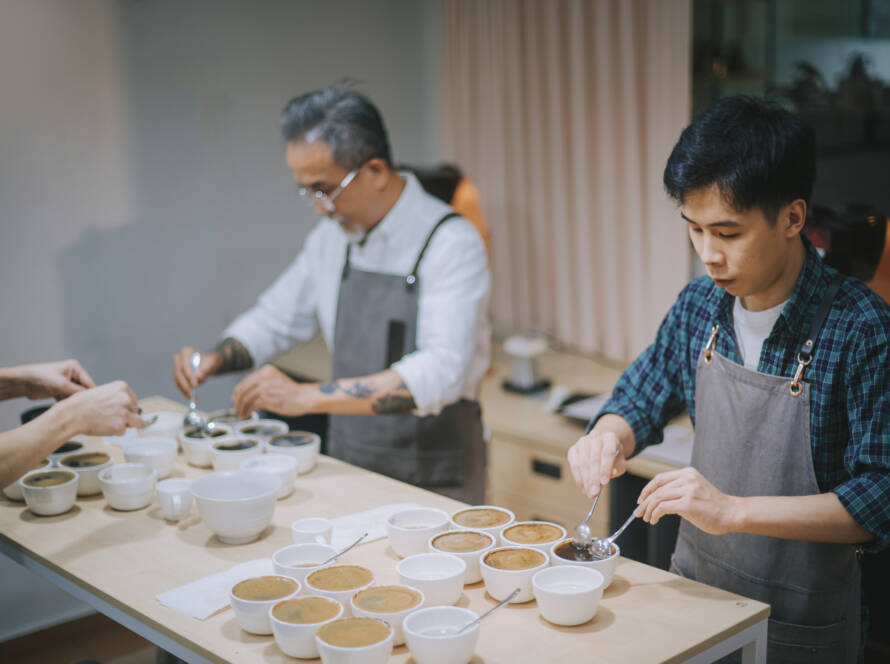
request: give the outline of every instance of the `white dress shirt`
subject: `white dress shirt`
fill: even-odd
[[[421,263],[418,274],[417,349],[391,366],[402,377],[417,405],[416,415],[436,414],[445,406],[462,398],[477,399],[478,385],[488,366],[490,354],[489,288],[490,280],[486,250],[477,231],[465,218],[452,218],[436,231]],[[323,217],[310,233],[296,258],[260,296],[254,306],[236,318],[223,333],[223,337],[235,337],[248,349],[257,367],[278,354],[312,338],[320,328],[328,347],[333,349],[340,280],[349,238],[337,222]],[[353,242],[349,265],[361,270],[406,276],[410,272],[431,229],[452,208],[425,192],[413,173],[400,173],[407,183],[399,199],[385,217],[367,235],[363,243]]]

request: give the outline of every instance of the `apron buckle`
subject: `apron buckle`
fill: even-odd
[[[812,361],[812,355],[809,354],[805,355],[799,352],[797,356],[798,366],[791,383],[788,388],[790,394],[795,397],[799,396],[802,391],[801,381],[804,370]]]
[[[705,363],[709,365],[713,362],[713,349],[719,329],[719,325],[714,325],[712,328],[711,334],[706,344],[703,354]]]

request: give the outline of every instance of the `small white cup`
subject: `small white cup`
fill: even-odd
[[[171,473],[176,457],[178,449],[178,443],[174,438],[154,437],[143,437],[132,440],[123,445],[124,456],[127,462],[142,463],[154,468],[157,472],[158,479],[166,478]]]
[[[400,511],[390,515],[386,520],[386,531],[393,549],[397,555],[403,558],[409,556],[427,552],[427,543],[431,536],[444,531],[449,523],[449,515],[442,510],[433,508],[414,508]]]
[[[343,617],[352,617],[352,607],[350,601],[351,597],[357,592],[374,584],[374,576],[372,571],[366,567],[358,565],[336,563],[314,571],[307,574],[304,580],[307,593],[319,595],[335,599],[343,605],[344,610]],[[359,567],[370,572],[370,581],[361,585],[351,588],[343,590],[333,590],[320,587],[314,583],[313,574],[316,572],[320,573],[324,570],[339,568],[342,567]]]
[[[613,579],[615,570],[618,564],[620,557],[620,549],[618,545],[613,542],[613,555],[605,559],[596,559],[588,561],[573,561],[563,558],[556,553],[556,549],[564,540],[553,544],[550,551],[550,560],[552,565],[567,565],[591,568],[597,570],[603,575],[605,582],[604,588],[608,588]]]
[[[153,438],[158,437],[171,438],[178,442],[178,437],[182,429],[183,419],[183,414],[179,412],[169,411],[161,411],[152,413],[143,413],[143,418],[153,418],[157,417],[152,424],[135,430],[138,437]]]
[[[24,497],[21,490],[21,486],[17,480],[3,488],[3,493],[11,500],[20,502],[24,500]],[[50,459],[46,458],[39,465],[29,470],[25,474],[39,470],[47,469],[53,466]]]
[[[458,601],[462,592],[467,566],[464,560],[454,555],[442,553],[424,553],[404,558],[397,564],[396,568],[401,584],[416,588],[424,594],[425,599],[424,606],[453,605]]]
[[[218,438],[211,445],[211,461],[214,471],[219,472],[230,470],[238,470],[245,459],[263,454],[262,442],[257,439],[243,438],[236,436]]]
[[[479,634],[479,623],[459,634],[455,632],[479,617],[476,613],[468,609],[450,606],[437,606],[416,611],[404,618],[403,627],[407,643],[416,664],[467,664],[473,657]]]
[[[271,453],[252,456],[242,461],[240,466],[241,470],[255,471],[270,474],[278,477],[281,482],[281,488],[276,496],[279,500],[285,498],[293,492],[297,473],[297,460],[292,456]]]
[[[108,467],[102,470],[98,476],[102,492],[110,507],[120,511],[129,511],[139,509],[149,504],[152,499],[157,478],[157,472],[153,467],[140,463],[125,463]]]
[[[50,454],[51,466],[58,467],[60,458],[66,455],[85,451],[85,446],[83,442],[77,438],[72,438],[58,448]]]
[[[266,443],[266,452],[286,454],[295,457],[298,462],[298,474],[304,474],[310,472],[316,465],[318,455],[320,451],[321,437],[312,432],[300,431],[289,431],[270,438]]]
[[[328,544],[310,543],[302,543],[284,547],[275,551],[272,556],[273,565],[276,575],[289,576],[302,582],[308,574],[322,567],[321,563],[328,560],[339,552],[336,548]],[[343,560],[341,556],[337,561]]]
[[[315,638],[316,631],[322,626],[343,616],[344,609],[342,604],[330,598],[317,595],[303,595],[297,598],[291,598],[300,601],[311,599],[319,599],[336,606],[336,613],[331,618],[313,623],[295,623],[278,619],[274,613],[276,607],[284,602],[275,603],[269,610],[269,617],[273,635],[278,646],[287,656],[303,659],[313,659],[319,656],[318,649]],[[287,602],[292,600],[283,600]]]
[[[259,439],[265,445],[271,437],[288,432],[288,425],[283,421],[275,419],[255,419],[239,423],[235,428],[236,435]]]
[[[308,543],[317,543],[330,544],[332,535],[333,523],[328,519],[317,517],[297,519],[291,524],[292,537],[295,544]]]
[[[335,622],[350,620],[355,621],[375,620],[387,627],[388,635],[382,640],[367,646],[351,647],[335,646],[325,641],[319,634],[324,628],[320,628],[316,633],[315,640],[323,664],[388,664],[393,648],[393,629],[384,621],[373,618],[342,618]]]
[[[501,531],[500,536],[501,543],[505,546],[516,546],[532,548],[540,551],[547,556],[550,556],[550,551],[554,542],[562,541],[567,535],[565,528],[557,524],[543,521],[524,521],[522,522],[515,522],[506,527]],[[523,541],[521,539],[511,538],[510,535],[518,535],[522,533],[521,527],[528,526],[540,526],[547,526],[549,531],[553,533],[553,538],[540,543]]]
[[[488,552],[480,559],[480,567],[486,590],[491,597],[499,601],[509,596],[517,587],[521,590],[509,603],[520,603],[529,601],[534,598],[532,579],[535,573],[549,566],[550,562],[546,554],[532,548],[511,546],[509,547],[497,547]],[[541,563],[529,568],[514,570],[503,569],[489,565],[486,561],[487,557],[492,555],[499,551],[508,551],[510,550],[524,550],[531,551],[541,559]]]
[[[79,480],[78,474],[69,469],[48,468],[28,473],[18,481],[19,482],[25,501],[30,511],[35,514],[45,516],[51,516],[64,513],[73,507],[76,499]],[[59,484],[48,486],[33,486],[26,483],[29,478],[48,472],[61,472],[67,476],[67,480]]]
[[[427,545],[430,552],[445,553],[459,557],[466,563],[467,568],[464,580],[465,585],[476,583],[482,580],[480,565],[481,556],[496,546],[496,538],[491,534],[475,530],[447,530],[429,538]],[[488,541],[488,544],[479,549],[470,551],[445,551],[436,547],[434,541],[441,536],[454,533],[455,534],[472,533],[477,534]]]
[[[83,450],[82,451],[64,455],[58,459],[58,467],[68,469],[77,473],[78,477],[77,496],[89,496],[101,493],[102,488],[98,478],[100,472],[113,464],[111,457],[106,452]],[[93,454],[105,455],[108,459],[101,463],[95,465],[80,467],[72,464],[78,464],[78,457]]]
[[[298,581],[289,577],[279,577],[293,585],[291,592],[273,599],[263,600],[248,600],[236,595],[235,590],[239,584],[254,579],[247,579],[236,584],[230,589],[229,600],[239,624],[244,631],[258,635],[269,635],[273,634],[270,619],[270,609],[277,603],[294,597],[299,593],[301,585]]]
[[[186,459],[189,464],[197,467],[209,467],[212,465],[211,450],[212,443],[223,437],[232,435],[232,429],[226,425],[220,424],[214,426],[214,432],[222,432],[222,435],[213,437],[195,437],[186,434],[192,432],[191,428],[180,432],[179,437],[179,441]]]
[[[471,529],[489,533],[497,539],[503,529],[515,522],[515,515],[510,509],[492,505],[476,505],[458,510],[451,515],[451,527],[455,529]],[[473,510],[492,510],[502,513],[508,519],[504,522],[493,526],[476,525],[461,523],[457,521],[462,513],[469,512]]]
[[[548,621],[558,625],[567,626],[579,625],[587,622],[595,616],[605,585],[604,576],[595,569],[575,566],[561,565],[544,569],[536,573],[532,579],[534,593],[540,613]]]
[[[159,482],[156,486],[158,501],[163,517],[170,521],[177,521],[187,516],[191,508],[193,499],[191,491],[192,480],[184,478],[170,478]]]
[[[388,623],[393,628],[393,645],[397,646],[405,644],[405,637],[402,625],[404,618],[408,615],[418,610],[423,606],[425,599],[423,594],[419,589],[406,586],[393,585],[385,586],[372,586],[357,592],[350,599],[353,616],[359,617],[369,617],[381,619]],[[396,589],[401,591],[403,597],[408,597],[407,591],[411,591],[419,596],[419,601],[407,608],[401,610],[385,612],[373,610],[369,608],[362,608],[356,599],[360,600],[362,595],[374,592],[376,588]]]

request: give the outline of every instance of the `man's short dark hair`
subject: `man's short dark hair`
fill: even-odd
[[[330,148],[335,162],[348,170],[356,169],[372,158],[379,158],[392,165],[388,136],[378,109],[365,97],[346,86],[339,85],[297,96],[288,102],[281,114],[281,130],[283,138],[288,142],[303,140],[311,141],[321,140]]]
[[[681,204],[688,193],[716,184],[727,203],[738,212],[759,208],[770,222],[774,222],[781,207],[799,198],[809,202],[815,175],[815,141],[813,131],[796,115],[766,100],[743,96],[734,96],[721,99],[697,117],[682,133],[667,162],[663,179],[668,194]]]

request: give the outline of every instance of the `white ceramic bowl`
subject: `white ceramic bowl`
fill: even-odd
[[[179,439],[184,454],[188,463],[197,467],[209,467],[212,465],[211,450],[212,443],[224,436],[232,436],[232,429],[226,425],[219,424],[215,426],[214,431],[219,431],[223,433],[219,436],[201,438],[190,435],[193,430],[189,429],[180,432]]]
[[[124,463],[105,468],[99,474],[99,480],[102,492],[107,502],[113,509],[124,511],[139,509],[149,504],[152,500],[157,479],[157,471],[153,468],[141,463]]]
[[[76,472],[66,469],[47,468],[47,469],[28,473],[19,480],[25,502],[32,513],[45,516],[57,515],[68,511],[75,503],[79,478]],[[59,472],[64,473],[69,477],[65,482],[51,486],[33,486],[28,484],[26,480],[50,472]]]
[[[275,497],[281,484],[276,478],[265,474],[238,470],[210,474],[193,481],[192,492],[203,520],[208,527],[222,542],[230,544],[242,544],[255,540],[271,521],[275,505]]]
[[[308,574],[320,568],[322,563],[337,554],[338,550],[329,544],[309,543],[302,543],[284,547],[275,551],[272,556],[273,566],[276,574],[290,577],[302,582]],[[337,562],[343,561],[342,556]]]
[[[500,540],[502,545],[507,546],[518,546],[532,548],[540,551],[548,557],[553,544],[566,538],[567,534],[565,528],[557,524],[543,521],[524,521],[511,524],[503,529],[500,534]],[[549,526],[548,530],[555,529],[555,533],[552,539],[541,542],[532,542],[526,537],[522,537],[527,527],[533,527],[539,525]]]
[[[612,581],[620,556],[620,549],[617,544],[613,543],[613,555],[608,558],[600,560],[582,561],[571,561],[563,558],[555,553],[556,547],[563,542],[561,541],[552,545],[550,553],[550,560],[552,565],[568,565],[593,568],[600,572],[603,576],[605,581],[604,588],[608,588]]]
[[[467,565],[460,557],[443,553],[424,553],[404,558],[398,563],[396,568],[400,583],[420,590],[425,596],[424,606],[453,605],[459,600],[463,588]]]
[[[496,543],[496,537],[488,533],[474,530],[447,530],[430,537],[427,543],[429,552],[445,553],[459,557],[464,561],[467,567],[464,582],[465,585],[476,583],[482,580],[479,561],[483,554],[495,547]],[[436,547],[434,542],[438,537],[448,534],[460,534],[462,533],[475,533],[488,540],[488,544],[479,549],[468,551],[445,551]]]
[[[386,531],[393,549],[397,555],[403,558],[409,556],[427,552],[427,543],[431,536],[443,532],[449,525],[449,515],[442,510],[433,508],[415,508],[400,511],[392,514],[386,519]]]
[[[319,653],[323,664],[387,664],[393,649],[393,629],[384,621],[378,621],[387,628],[388,634],[382,641],[363,647],[345,647],[332,645],[319,636],[320,628],[315,637]],[[333,623],[344,621],[355,621],[378,620],[373,618],[341,618]]]
[[[218,438],[211,443],[211,463],[215,472],[239,469],[244,460],[263,454],[262,442],[257,439],[249,439],[236,436]]]
[[[398,646],[405,643],[405,638],[402,626],[403,621],[406,616],[422,607],[425,599],[422,592],[418,589],[399,585],[377,586],[373,585],[354,594],[350,600],[353,615],[357,617],[368,617],[381,619],[388,623],[393,629],[393,645]],[[366,597],[379,589],[394,589],[403,593],[403,597],[408,598],[410,594],[406,590],[416,594],[419,601],[404,608],[393,611],[383,611],[372,608],[366,602],[362,602],[362,596]],[[361,607],[360,602],[364,604],[365,608]]]
[[[279,453],[294,456],[298,462],[298,474],[304,474],[309,472],[315,467],[320,449],[321,438],[316,433],[302,431],[290,431],[270,438],[266,443],[266,451],[270,453]],[[285,444],[287,441],[304,441],[294,444]]]
[[[151,467],[157,471],[158,479],[162,479],[170,476],[178,451],[178,443],[174,438],[154,437],[150,438],[146,437],[127,442],[123,447],[124,456],[127,462],[142,463]]]
[[[235,426],[235,434],[237,435],[260,439],[265,445],[271,437],[288,432],[289,428],[285,422],[275,419],[255,419],[242,422]]]
[[[310,623],[297,623],[280,620],[274,614],[274,610],[278,603],[269,609],[270,622],[275,640],[279,648],[288,656],[303,659],[313,659],[319,656],[315,638],[316,631],[323,625],[338,619],[342,616],[344,610],[342,604],[330,598],[316,595],[303,595],[295,599],[300,601],[312,598],[317,598],[336,606],[336,614],[332,617],[321,621]]]
[[[600,572],[592,568],[564,565],[542,569],[534,575],[532,579],[534,594],[541,615],[548,621],[558,625],[567,626],[579,625],[589,621],[595,616],[605,585],[604,577]]]
[[[72,438],[54,451],[49,456],[52,466],[57,467],[59,462],[60,458],[66,455],[84,451],[85,447],[83,441],[76,438]]]
[[[250,471],[261,472],[276,476],[281,482],[281,488],[276,496],[277,499],[283,499],[292,493],[297,475],[297,460],[291,456],[279,454],[262,454],[249,457],[241,462],[240,469]]]
[[[59,458],[57,467],[72,470],[78,474],[77,496],[89,496],[98,494],[102,491],[98,476],[100,472],[113,464],[111,457],[106,452],[86,450],[65,455]],[[105,460],[96,464],[82,467],[76,466],[88,455],[101,455]]]
[[[534,598],[532,583],[532,578],[535,573],[549,566],[549,560],[546,554],[528,547],[511,547],[497,547],[488,552],[480,559],[480,567],[486,590],[491,597],[499,601],[509,596],[517,588],[521,589],[519,593],[509,603],[520,603],[529,601]],[[500,551],[509,551],[511,550],[526,550],[534,552],[541,559],[540,563],[525,569],[510,570],[494,567],[487,563],[486,558]]]
[[[328,565],[321,569],[314,570],[306,575],[304,579],[307,594],[312,594],[324,596],[336,600],[342,604],[344,609],[343,617],[351,617],[352,615],[350,600],[353,594],[363,589],[368,587],[374,583],[374,576],[372,571],[366,567],[358,565],[338,563],[332,565]],[[343,590],[333,590],[320,587],[314,583],[313,574],[325,570],[337,569],[342,567],[359,567],[371,573],[370,581],[355,587]]]
[[[416,664],[466,664],[472,659],[479,636],[479,623],[459,634],[452,633],[443,635],[442,631],[455,632],[478,617],[476,613],[468,609],[450,606],[426,608],[416,611],[406,617],[403,622],[403,628],[408,646]]]
[[[157,419],[151,424],[145,427],[135,430],[139,437],[153,438],[158,437],[171,438],[178,442],[178,437],[182,430],[184,414],[180,412],[166,411],[159,411],[154,413],[143,413],[143,418],[152,418],[157,414]]]
[[[273,578],[280,578],[292,584],[292,590],[287,593],[273,599],[263,600],[250,600],[237,596],[234,591],[238,584],[233,585],[229,592],[229,602],[242,629],[247,632],[258,635],[272,635],[272,629],[270,619],[270,610],[273,605],[296,596],[300,590],[301,584],[296,580],[289,577],[277,577],[269,575]],[[249,581],[260,577],[254,577],[243,581]]]
[[[298,519],[291,524],[292,538],[295,544],[304,543],[321,543],[330,544],[332,535],[333,524],[331,520],[319,517],[310,517]]]
[[[11,500],[16,501],[23,501],[24,499],[18,479],[2,489],[5,496]],[[39,470],[45,469],[51,467],[52,463],[50,459],[44,459],[39,465],[29,470],[25,474]]]
[[[489,533],[498,538],[502,530],[515,522],[515,516],[511,510],[502,507],[490,505],[479,505],[459,509],[451,515],[451,527],[455,529],[471,529]],[[483,509],[499,511],[507,517],[507,521],[498,525],[490,526],[485,526],[459,523],[454,519],[462,513],[478,509]]]

